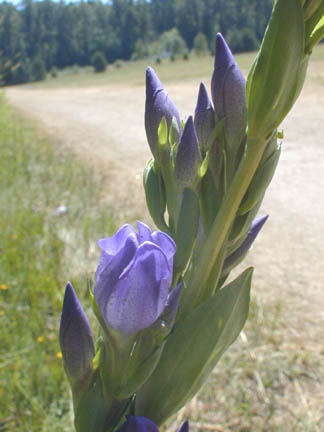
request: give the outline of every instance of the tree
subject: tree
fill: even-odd
[[[92,64],[95,70],[95,72],[100,73],[98,72],[103,72],[105,71],[107,66],[107,62],[105,56],[103,52],[97,52],[93,55],[92,60]]]
[[[200,32],[195,36],[193,44],[193,48],[195,52],[198,56],[206,53],[208,49],[208,44],[206,36],[202,33]]]

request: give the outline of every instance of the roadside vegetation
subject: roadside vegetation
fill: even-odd
[[[99,255],[95,242],[100,237],[110,235],[113,231],[114,225],[110,210],[100,205],[101,191],[99,180],[70,154],[51,145],[33,126],[22,120],[6,105],[1,94],[0,104],[0,300],[0,431],[71,431],[70,400],[58,342],[58,329],[64,289],[67,279],[71,279],[81,298],[86,297]]]

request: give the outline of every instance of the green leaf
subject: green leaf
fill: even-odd
[[[234,342],[243,327],[248,315],[251,279],[253,269],[251,268],[242,273],[239,277],[202,304],[186,317],[177,323],[174,330],[169,337],[159,363],[151,377],[138,392],[135,407],[136,415],[143,415],[153,420],[158,425],[162,423],[191,399],[201,387],[225,350]]]
[[[311,34],[309,38],[306,42],[306,52],[310,52],[316,44],[320,42],[320,41],[324,36],[324,14],[322,17]]]
[[[199,217],[200,212],[199,205],[199,200],[196,194],[190,188],[185,188],[183,194],[179,216],[177,223],[175,239],[176,245],[176,253],[174,259],[174,273],[176,274],[182,272],[185,268],[191,255],[198,231]]]
[[[143,181],[148,209],[153,220],[157,227],[168,234],[169,230],[164,219],[164,215],[166,208],[166,200],[165,189],[162,176],[159,172],[153,160],[150,160],[147,164],[144,171],[143,177]]]
[[[84,394],[79,403],[75,415],[75,427],[77,432],[90,432],[94,431],[99,432],[106,432],[108,423],[109,413],[103,394],[101,381],[98,373],[96,373],[88,389]]]
[[[158,128],[158,143],[159,147],[165,147],[168,142],[168,126],[165,117],[163,117]]]
[[[247,89],[248,119],[248,137],[267,139],[284,118],[291,108],[299,93],[301,87],[296,85],[300,82],[299,78],[301,65],[304,55],[304,26],[303,11],[300,0],[277,0],[259,52],[248,78]]]
[[[275,172],[280,157],[281,151],[281,147],[279,144],[277,148],[271,155],[264,163],[260,165],[255,174],[252,180],[241,205],[238,211],[238,215],[242,215],[250,211],[263,196],[271,181]]]

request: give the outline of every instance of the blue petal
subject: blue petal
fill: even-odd
[[[115,257],[120,251],[124,249],[126,243],[129,236],[132,234],[137,235],[135,230],[130,224],[125,224],[118,230],[116,234],[108,238],[100,239],[97,243],[101,250],[101,256],[98,265],[97,269],[96,276],[99,277],[102,271]]]
[[[155,244],[159,246],[165,254],[166,255],[170,270],[172,270],[173,264],[173,258],[175,254],[176,250],[176,245],[174,241],[170,236],[163,232],[159,231],[155,231],[152,235],[152,240]]]
[[[144,417],[128,415],[127,418],[126,422],[116,431],[119,432],[159,432],[159,430],[155,423],[148,419]]]
[[[66,286],[61,319],[59,336],[61,349],[63,357],[65,369],[69,378],[73,382],[84,379],[90,369],[95,352],[93,334],[90,325],[71,283],[69,282]]]
[[[138,234],[139,244],[140,244],[146,241],[152,241],[152,234],[151,229],[147,225],[142,222],[138,221],[136,221],[138,229],[139,235]]]
[[[131,226],[132,230],[124,228],[120,236],[116,237],[120,230],[116,235],[109,239],[103,239],[101,245],[107,247],[102,252],[96,276],[96,282],[94,288],[94,296],[104,320],[107,324],[107,320],[105,315],[106,305],[114,291],[116,283],[122,273],[130,264],[134,258],[138,245],[137,234]],[[108,255],[107,251],[110,253],[115,252],[115,255]],[[118,240],[120,240],[120,247],[118,247]],[[112,238],[114,241],[109,242]],[[128,232],[128,237],[125,236]],[[112,246],[109,249],[108,246]]]
[[[114,287],[114,290],[107,303],[104,314],[109,325],[125,335],[129,335],[149,326],[160,316],[165,307],[172,278],[172,273],[169,268],[166,256],[162,250],[156,245],[149,242],[144,242],[138,249],[134,258],[128,268],[124,271]]]

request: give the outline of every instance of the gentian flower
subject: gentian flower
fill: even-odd
[[[95,351],[94,346],[94,341],[92,331],[88,320],[79,301],[71,283],[68,281],[65,292],[60,327],[59,339],[66,373],[72,385],[78,382],[83,381],[88,374],[90,370]]]
[[[173,123],[180,135],[181,126],[179,114],[177,108],[169,97],[161,82],[152,68],[148,67],[146,71],[146,93],[145,116],[145,126],[147,138],[152,153],[155,158],[157,158],[158,135],[158,128],[163,117],[165,118],[169,129]]]
[[[245,130],[246,112],[246,98],[245,93],[246,83],[242,73],[234,59],[230,49],[222,36],[219,32],[216,37],[216,51],[214,69],[211,85],[211,93],[215,111],[220,120],[225,117],[225,136],[228,148],[232,152],[234,149],[233,157],[235,157],[235,152],[241,142]]]
[[[159,432],[159,430],[155,423],[149,419],[145,417],[129,415],[128,414],[127,419],[123,425],[119,428],[117,432]],[[189,432],[189,425],[187,420],[182,425],[177,432]]]
[[[138,234],[130,224],[123,225],[114,236],[99,240],[98,244],[101,249],[101,257],[98,265],[94,290],[94,296],[99,308],[101,315],[106,326],[113,329],[126,336],[132,335],[154,323],[161,315],[169,303],[169,290],[172,280],[173,257],[176,249],[175,243],[167,234],[157,231],[152,233],[149,227],[137,221]]]
[[[190,116],[186,122],[178,147],[175,162],[175,174],[177,185],[179,190],[182,190],[187,187],[192,187],[202,161],[198,140],[192,116]]]
[[[208,140],[210,136],[213,131],[215,124],[215,114],[205,86],[202,82],[199,89],[197,104],[195,111],[194,123],[197,135],[201,149],[205,154],[208,149],[207,146]]]

